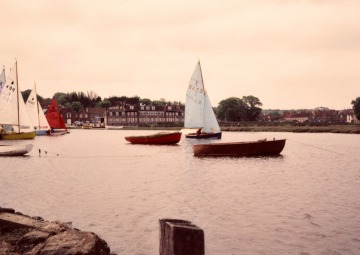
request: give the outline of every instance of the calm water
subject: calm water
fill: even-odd
[[[158,254],[159,242],[159,232],[158,219],[163,218],[187,219],[205,230],[206,254],[226,255],[239,254],[360,254],[360,135],[272,133],[223,133],[223,141],[239,141],[266,138],[288,138],[287,143],[281,157],[269,158],[193,158],[191,142],[183,138],[178,146],[149,146],[127,144],[123,137],[127,135],[153,133],[153,131],[93,130],[72,130],[71,134],[59,137],[37,137],[33,142],[34,148],[29,157],[13,158],[0,158],[0,206],[13,208],[30,216],[40,216],[47,220],[72,221],[72,226],[82,230],[95,232],[107,241],[113,252],[120,254],[140,254],[149,255]],[[42,151],[40,158],[38,151],[39,147]]]

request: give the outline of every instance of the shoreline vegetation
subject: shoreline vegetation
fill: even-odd
[[[300,123],[252,123],[244,124],[240,123],[236,126],[232,125],[228,126],[228,125],[221,126],[222,131],[245,132],[282,132],[305,133],[331,133],[354,134],[360,134],[360,124],[320,124],[306,123],[308,124]]]
[[[330,133],[353,134],[360,134],[360,124],[352,124],[348,123],[340,124],[310,123],[277,123],[273,122],[269,123],[259,122],[241,122],[237,123],[220,123],[221,130],[224,132],[281,132],[306,133]],[[151,126],[124,126],[121,130],[180,130],[184,128],[181,126],[168,127],[159,125],[153,125]],[[71,128],[82,128],[80,127],[68,127]],[[97,127],[92,129],[98,129]]]

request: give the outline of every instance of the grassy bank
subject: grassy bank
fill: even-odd
[[[225,123],[227,124],[221,123],[220,125],[222,131],[243,132],[278,132],[313,133],[333,133],[356,134],[360,134],[360,124],[312,124],[290,123],[266,123],[252,122],[250,123]],[[146,127],[126,126],[121,130],[164,130],[175,131],[183,129],[183,127],[170,127],[152,126]],[[69,127],[72,128],[82,128],[80,127]],[[96,128],[92,130],[98,130]]]
[[[299,124],[277,123],[271,124],[267,123],[265,124],[261,123],[257,124],[240,124],[238,125],[225,125],[220,128],[224,131],[228,131],[251,132],[286,132],[307,133],[305,132],[314,133],[339,133],[356,134],[360,134],[360,125],[350,124],[329,124],[325,125],[325,124],[320,125],[308,124],[309,125],[303,124]]]
[[[360,124],[312,124],[290,123],[264,123],[252,122],[250,123],[225,123],[227,124],[221,123],[220,125],[222,131],[243,132],[279,132],[312,133],[333,133],[356,134],[360,134]],[[184,127],[158,127],[124,127],[125,130],[180,130]]]

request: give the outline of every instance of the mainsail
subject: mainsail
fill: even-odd
[[[34,86],[30,94],[26,103],[26,107],[29,113],[30,118],[34,126],[37,131],[42,130],[46,131],[51,129],[40,104],[37,99],[37,94],[36,85],[34,82]]]
[[[186,129],[198,128],[202,128],[202,131],[208,133],[212,132],[216,133],[221,131],[207,93],[204,87],[204,83],[200,64],[199,60],[191,77],[187,91],[186,95],[185,114],[185,121],[184,125]]]
[[[63,120],[63,119],[58,110],[57,104],[55,98],[53,98],[51,103],[46,114],[46,118],[52,130],[53,129],[63,129],[67,130],[67,128]]]
[[[15,133],[19,133],[23,132],[26,133],[30,132],[34,132],[34,129],[27,111],[25,105],[23,98],[18,85],[17,63],[16,61],[14,67],[10,71],[2,90],[0,97],[0,124],[5,125],[9,125],[13,127]]]
[[[2,89],[5,84],[6,80],[5,73],[5,69],[4,67],[0,75],[0,94],[1,94]]]

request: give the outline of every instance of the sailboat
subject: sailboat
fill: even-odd
[[[190,129],[197,129],[197,132],[193,133],[185,134],[186,138],[205,139],[221,139],[222,134],[208,95],[204,87],[204,84],[201,67],[199,60],[191,77],[187,91],[186,95],[185,114],[185,121],[184,126],[185,130]]]
[[[50,133],[50,126],[47,120],[40,104],[37,99],[37,94],[36,85],[34,82],[34,86],[27,100],[26,105],[30,118],[31,119],[35,129],[36,135],[49,135]]]
[[[17,61],[15,61],[15,65],[11,70],[2,89],[0,96],[0,125],[6,130],[2,133],[0,138],[6,140],[31,139],[35,138],[35,132],[29,116],[25,106],[25,104],[20,91],[18,81],[18,76]]]
[[[5,67],[3,67],[3,69],[0,75],[0,95],[2,90],[2,89],[5,84],[6,80],[5,73]]]
[[[59,113],[57,105],[56,100],[57,99],[53,98],[51,103],[46,114],[46,118],[50,126],[51,130],[51,135],[62,135],[68,133],[69,133],[67,128],[60,113]]]

